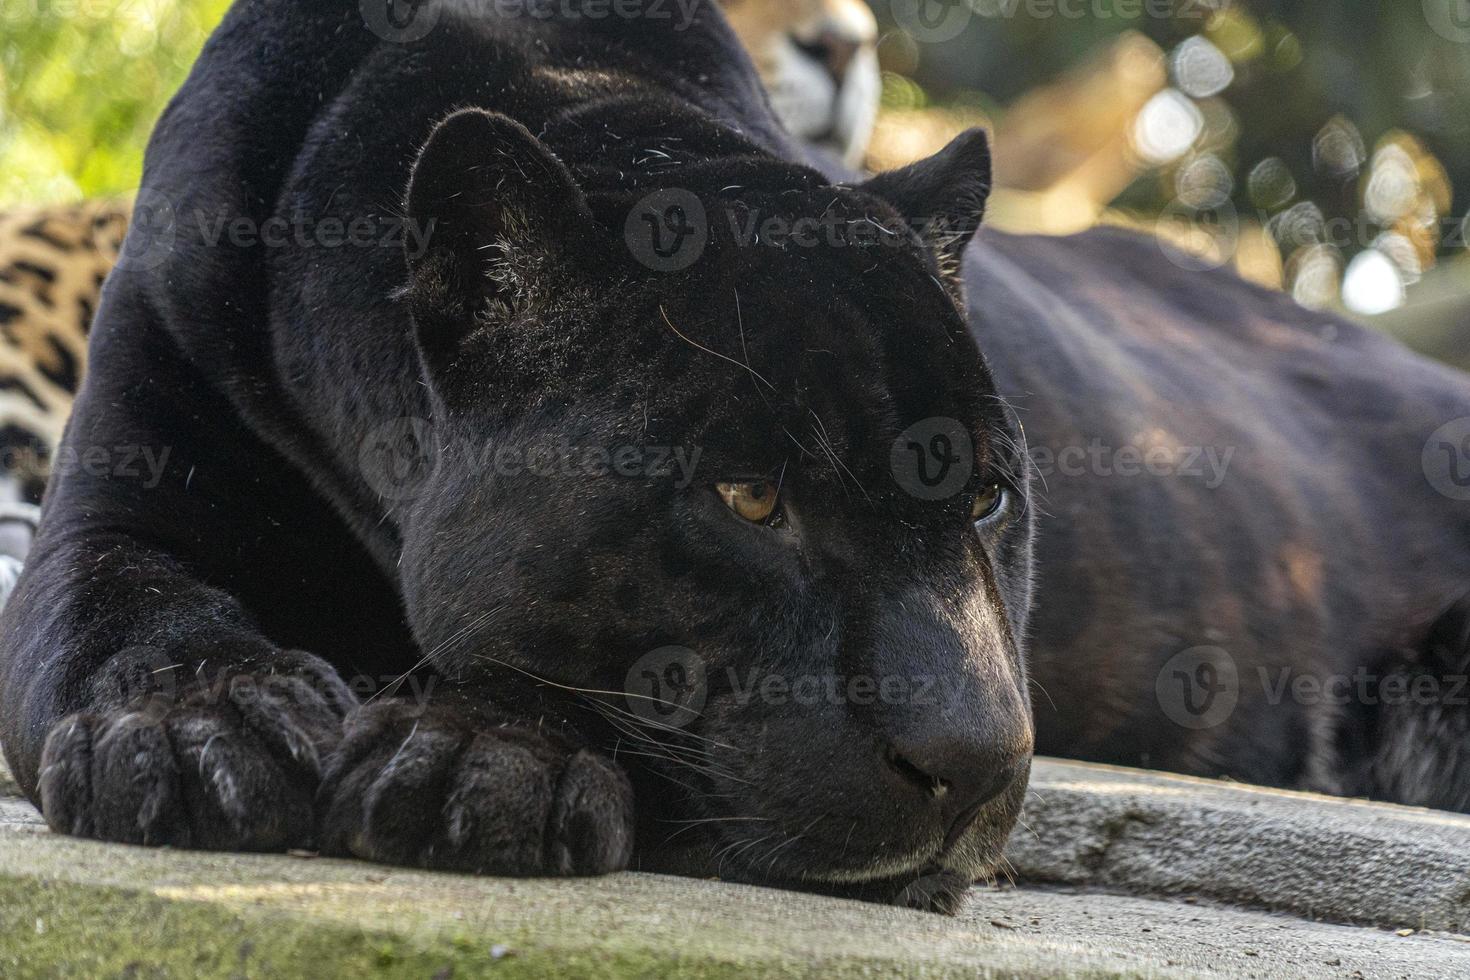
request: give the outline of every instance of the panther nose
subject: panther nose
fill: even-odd
[[[980,808],[1004,791],[1020,774],[1025,764],[1025,755],[1009,752],[998,746],[959,736],[935,735],[916,739],[891,741],[884,751],[884,759],[891,773],[936,803],[950,828],[948,844],[968,827]]]

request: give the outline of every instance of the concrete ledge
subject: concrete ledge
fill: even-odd
[[[314,858],[186,852],[108,845],[51,835],[24,800],[0,800],[0,976],[350,977],[810,976],[1385,977],[1470,975],[1470,943],[1429,920],[1453,917],[1457,890],[1470,890],[1460,855],[1470,854],[1470,820],[1435,813],[1353,803],[1069,763],[1040,761],[1026,819],[1011,851],[1023,888],[975,888],[957,918],[716,882],[634,874],[570,881],[473,878]],[[1397,933],[1222,906],[1206,895],[1305,913],[1330,906],[1334,918],[1396,922],[1418,904],[1423,921]],[[1180,901],[1039,886],[1038,881],[1199,897]]]
[[[152,850],[65,839],[34,829],[0,829],[0,974],[9,978],[136,975],[174,977],[258,976],[551,977],[877,977],[1184,977],[1445,976],[1470,974],[1470,943],[1424,933],[1410,936],[1301,921],[1269,914],[1121,897],[1042,891],[976,889],[958,919],[752,887],[638,874],[577,881],[519,881],[417,873],[345,861]]]
[[[1234,904],[1286,911],[1309,918],[1391,927],[1470,932],[1470,818],[1449,813],[1054,760],[1037,760],[1023,819],[1006,853],[1025,881],[1083,886],[1152,895],[1196,895]]]

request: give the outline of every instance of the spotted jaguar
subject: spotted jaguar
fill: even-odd
[[[0,213],[0,372],[0,448],[4,470],[3,498],[13,502],[38,503],[52,453],[60,437],[86,365],[88,331],[103,281],[115,261],[127,226],[131,206],[124,200],[94,200],[71,205]]]

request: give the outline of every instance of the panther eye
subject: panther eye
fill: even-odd
[[[725,483],[716,484],[716,489],[725,504],[735,514],[748,522],[776,526],[780,520],[780,514],[777,508],[778,496],[777,488],[768,481]]]
[[[972,520],[977,523],[985,520],[995,515],[1001,508],[1005,500],[1005,489],[999,484],[992,484],[980,490],[975,499],[972,508]]]

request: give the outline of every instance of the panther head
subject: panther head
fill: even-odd
[[[408,302],[433,406],[433,469],[399,516],[407,612],[419,641],[453,676],[496,677],[506,693],[533,676],[547,699],[537,717],[577,716],[633,774],[638,796],[640,866],[891,897],[919,879],[922,904],[939,905],[992,868],[1021,804],[1033,741],[1022,636],[1030,600],[1031,531],[1020,439],[954,299],[955,258],[977,223],[989,175],[985,135],[973,130],[933,158],[851,188],[739,146],[735,134],[690,132],[676,146],[689,159],[637,171],[634,160],[606,159],[573,171],[515,121],[467,109],[440,124],[415,164],[407,206],[410,219],[434,230],[428,250],[409,256]],[[647,231],[693,234],[695,253],[646,252],[641,237]],[[945,234],[914,232],[917,218],[935,219]],[[598,165],[623,177],[622,184],[592,179]],[[717,143],[736,152],[712,159],[699,153]],[[650,199],[678,206],[644,211]]]
[[[792,134],[831,153],[847,166],[856,167],[862,163],[876,118],[881,85],[877,53],[878,29],[873,13],[862,0],[721,0],[726,16],[756,65],[778,117]]]

